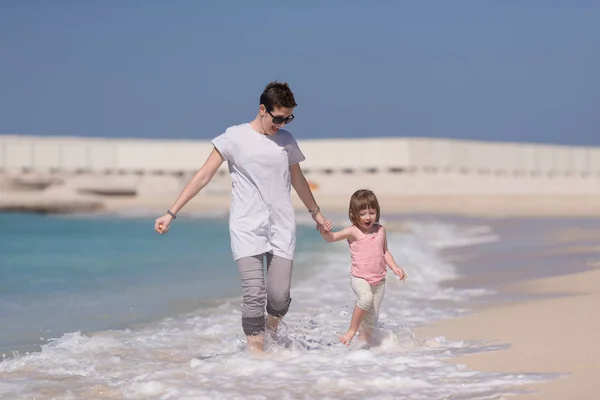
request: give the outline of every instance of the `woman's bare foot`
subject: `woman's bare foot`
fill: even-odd
[[[253,355],[262,355],[263,353],[264,335],[258,334],[260,335],[247,336],[247,344],[249,352]]]
[[[277,318],[271,315],[268,315],[267,318],[266,326],[268,330],[272,333],[276,333],[277,331],[280,320],[280,318]]]
[[[339,337],[340,341],[347,346],[348,346],[354,337],[356,333],[356,331],[348,330],[347,332],[340,336]]]

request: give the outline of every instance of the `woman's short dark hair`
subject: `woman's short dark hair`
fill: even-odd
[[[284,108],[293,108],[297,106],[293,93],[286,82],[271,81],[273,82],[268,83],[260,97],[260,104],[264,105],[267,111],[273,111],[273,109],[277,107]]]

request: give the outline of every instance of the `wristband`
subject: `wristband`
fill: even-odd
[[[311,215],[315,215],[320,212],[320,208],[317,204],[317,206],[314,210],[308,209],[308,211]]]
[[[171,211],[172,210],[167,210],[166,213],[172,217],[174,219],[176,219],[176,214]]]

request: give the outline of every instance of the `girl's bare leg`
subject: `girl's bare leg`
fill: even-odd
[[[351,341],[354,337],[360,326],[367,312],[368,311],[364,310],[357,306],[355,306],[353,312],[350,326],[347,332],[339,337],[340,341],[346,345],[349,345]]]
[[[371,341],[372,337],[373,328],[377,322],[379,311],[382,301],[385,290],[384,281],[377,285],[371,286],[373,295],[373,303],[371,307],[368,311],[365,316],[362,324],[359,329],[360,329],[359,340],[369,343]]]
[[[359,340],[368,343],[371,341],[372,335],[372,329],[368,327],[367,327],[363,324],[360,329],[359,338]]]

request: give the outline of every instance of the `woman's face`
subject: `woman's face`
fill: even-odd
[[[275,107],[271,112],[267,111],[266,107],[262,104],[260,108],[262,129],[264,134],[269,135],[273,135],[277,134],[278,130],[293,120],[293,114],[294,108]]]

